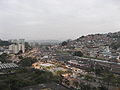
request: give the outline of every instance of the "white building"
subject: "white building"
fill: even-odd
[[[25,45],[23,44],[13,44],[9,46],[9,50],[11,54],[12,53],[17,54],[21,49],[24,54],[25,50]]]
[[[23,44],[18,44],[18,48],[19,52],[21,49],[24,54],[25,51],[25,45]]]
[[[18,39],[20,40],[15,39],[13,40],[9,40],[13,43],[15,44],[10,45],[9,48],[10,53],[14,53],[15,54],[22,50],[23,54],[25,51],[25,40],[23,39]]]

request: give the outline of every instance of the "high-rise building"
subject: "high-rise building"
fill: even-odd
[[[25,44],[25,40],[23,39],[19,39],[19,43],[21,44]]]
[[[15,54],[19,52],[20,51],[22,51],[24,54],[25,50],[25,40],[24,39],[20,39],[18,40],[11,40],[12,43],[15,43],[9,46],[9,50],[11,53],[15,53]]]
[[[18,44],[18,48],[19,52],[21,49],[24,54],[25,51],[25,45],[23,44]]]
[[[13,44],[9,46],[9,49],[10,53],[15,53],[15,54],[19,52],[18,47],[16,44]]]
[[[25,45],[23,44],[13,44],[9,46],[9,49],[10,53],[15,53],[15,54],[19,52],[20,51],[22,51],[24,54],[25,50]]]

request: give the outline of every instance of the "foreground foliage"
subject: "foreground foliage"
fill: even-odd
[[[32,69],[26,69],[24,68],[20,70],[17,70],[16,74],[12,75],[8,75],[0,76],[0,90],[18,90],[23,87],[34,85],[38,84],[43,83],[54,81],[55,81],[57,80],[55,76],[52,76],[54,75],[50,72],[38,70]]]

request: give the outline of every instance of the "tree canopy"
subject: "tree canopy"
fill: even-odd
[[[7,41],[2,41],[1,39],[0,44],[0,46],[7,46],[11,45],[11,43]]]
[[[3,63],[11,62],[7,59],[9,59],[9,55],[5,53],[4,52],[1,56],[0,54],[0,61]]]
[[[33,58],[27,57],[28,58],[24,58],[19,62],[20,66],[21,66],[25,67],[30,66],[37,61],[37,60]]]
[[[73,55],[76,56],[82,57],[83,55],[84,54],[80,51],[75,51]]]
[[[63,41],[61,45],[63,46],[66,46],[67,44],[67,42],[65,41],[64,42]]]

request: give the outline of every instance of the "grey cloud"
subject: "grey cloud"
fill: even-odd
[[[82,35],[83,35],[91,33],[104,33],[108,32],[119,31],[120,24],[120,1],[118,0],[0,0],[0,34],[1,38],[6,38],[4,39],[13,38],[17,38],[36,39],[61,39],[63,40],[71,38],[74,39]]]

